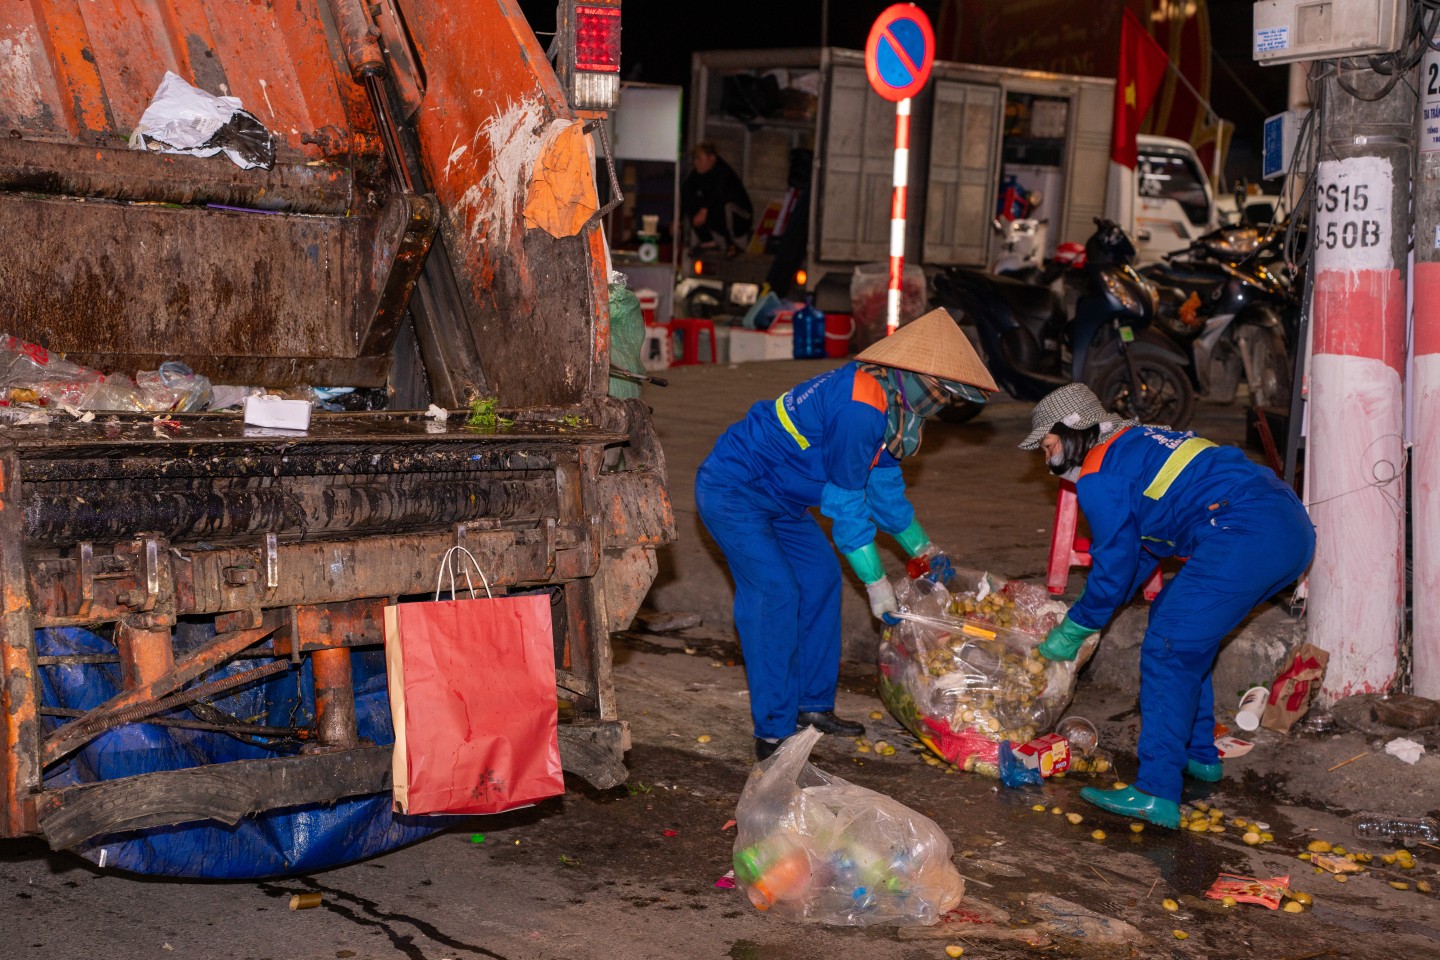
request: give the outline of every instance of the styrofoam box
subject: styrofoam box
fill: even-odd
[[[245,398],[244,405],[244,421],[247,425],[307,431],[311,413],[311,403],[301,400],[289,400],[273,395],[253,395]]]
[[[756,361],[793,359],[794,353],[794,338],[792,325],[788,323],[775,323],[767,331],[759,331],[735,328],[730,331],[729,344],[729,359],[732,363]]]

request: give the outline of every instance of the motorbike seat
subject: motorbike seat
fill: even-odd
[[[973,294],[983,297],[992,297],[1005,303],[1017,319],[1034,321],[1038,328],[1052,322],[1064,323],[1064,302],[1048,287],[1024,282],[1004,276],[977,273],[968,273],[963,279]]]

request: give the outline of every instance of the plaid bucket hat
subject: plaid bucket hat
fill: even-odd
[[[1018,446],[1025,450],[1033,450],[1039,447],[1044,436],[1060,423],[1078,430],[1101,424],[1101,443],[1119,430],[1138,424],[1136,420],[1125,420],[1106,410],[1091,389],[1083,383],[1071,383],[1048,394],[1037,403],[1031,418],[1031,431]]]

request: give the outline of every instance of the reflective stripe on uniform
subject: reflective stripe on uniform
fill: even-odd
[[[786,410],[784,401],[788,394],[778,397],[775,403],[775,407],[778,419],[785,430],[797,443],[802,451],[809,448],[810,442],[797,428]]]
[[[1173,483],[1194,458],[1204,450],[1216,446],[1213,442],[1199,437],[1192,437],[1182,443],[1172,452],[1151,482],[1144,491],[1144,496],[1150,499],[1159,500],[1166,494]]]

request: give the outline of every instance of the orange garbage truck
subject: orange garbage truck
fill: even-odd
[[[662,456],[643,402],[609,397],[607,250],[593,205],[596,127],[618,94],[620,0],[560,2],[553,60],[508,0],[299,0],[288,2],[37,0],[0,10],[0,236],[0,592],[0,837],[38,836],[104,866],[174,876],[270,877],[350,861],[417,838],[451,822],[391,812],[391,728],[384,669],[384,607],[431,596],[441,557],[454,545],[470,550],[496,591],[550,596],[561,765],[600,789],[623,783],[627,730],[616,709],[608,636],[629,624],[657,570],[654,550],[675,536]],[[133,375],[146,370],[192,382],[262,389],[319,401],[304,431],[255,427],[237,412],[45,401],[47,387],[6,378],[14,364]],[[155,108],[166,84],[236,112],[189,155]]]

